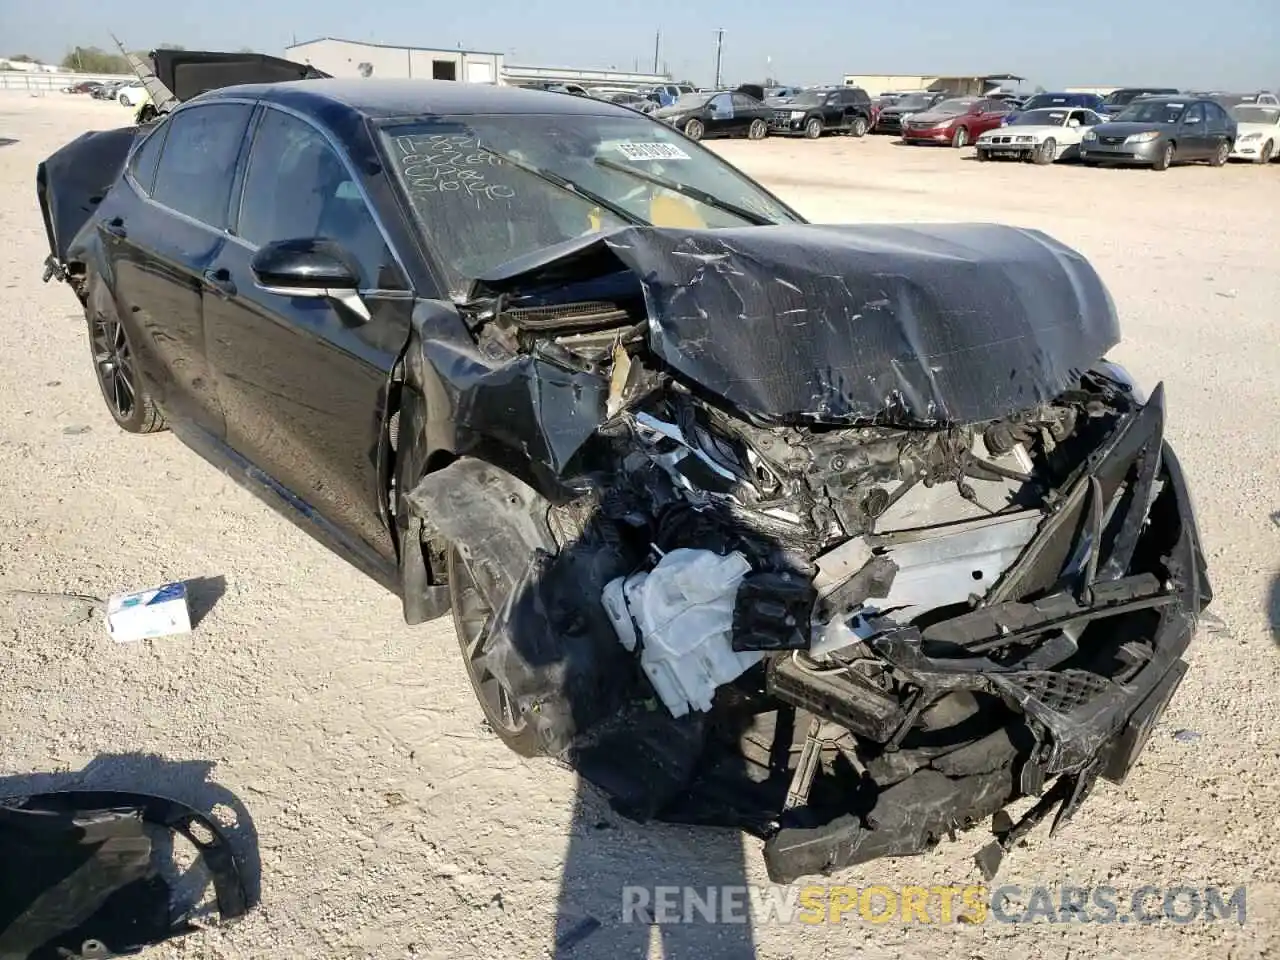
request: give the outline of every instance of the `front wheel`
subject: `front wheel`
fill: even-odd
[[[820,137],[823,131],[823,123],[820,117],[812,117],[806,123],[804,129],[804,136],[809,139],[816,139]]]
[[[863,137],[869,132],[869,127],[867,119],[861,116],[855,116],[851,124],[849,132],[852,137],[859,138]]]
[[[1210,165],[1214,167],[1220,167],[1225,165],[1229,157],[1232,146],[1229,141],[1223,140],[1217,146],[1214,153],[1210,159]]]
[[[684,125],[684,133],[691,139],[696,141],[701,140],[705,132],[705,127],[701,120],[695,119],[691,119]]]
[[[968,142],[968,133],[966,128],[961,127],[955,131],[952,140],[952,146],[956,148],[962,148],[966,146]]]
[[[991,159],[989,151],[978,147],[977,152],[977,158],[979,162],[986,162]]]
[[[1056,141],[1052,138],[1047,138],[1043,144],[1032,152],[1033,162],[1040,165],[1044,165],[1052,163],[1056,159],[1057,149]]]
[[[1257,162],[1263,164],[1269,163],[1272,160],[1274,151],[1274,142],[1269,140],[1264,145],[1262,149]]]
[[[767,135],[768,129],[764,120],[758,118],[751,121],[748,131],[748,138],[752,140],[757,140],[764,139]]]
[[[133,106],[132,102],[127,95],[122,94],[119,98],[120,103],[127,108]]]
[[[533,757],[540,753],[536,730],[527,720],[513,696],[489,669],[487,657],[492,648],[491,628],[494,612],[469,567],[454,545],[448,552],[447,568],[453,623],[468,676],[488,724],[501,741],[520,756]]]
[[[1175,145],[1167,142],[1153,164],[1153,169],[1157,171],[1165,171],[1171,166],[1175,155]]]
[[[165,429],[164,418],[138,373],[133,349],[126,330],[121,322],[109,293],[105,289],[91,290],[85,308],[91,349],[97,381],[109,412],[119,427],[127,432],[138,434],[156,433]]]

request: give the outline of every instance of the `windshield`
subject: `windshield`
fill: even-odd
[[[1142,95],[1143,91],[1135,90],[1120,90],[1111,93],[1104,98],[1103,105],[1114,106],[1123,106],[1130,103],[1139,96]]]
[[[945,115],[961,115],[967,113],[974,105],[976,101],[972,99],[948,99],[940,102],[929,109],[929,113],[935,113]]]
[[[814,106],[823,104],[831,91],[819,90],[812,90],[798,93],[791,101],[794,106]]]
[[[1252,105],[1240,105],[1231,108],[1229,112],[1236,122],[1270,124],[1276,124],[1280,118],[1280,107],[1267,107]]]
[[[1039,125],[1064,126],[1069,111],[1061,109],[1037,109],[1020,113],[1011,121],[1010,125]]]
[[[896,108],[900,108],[906,110],[922,110],[928,107],[930,103],[930,98],[925,95],[913,94],[899,97],[894,100],[892,105]]]
[[[696,109],[705,105],[711,98],[711,94],[697,93],[690,93],[679,96],[674,102],[673,106],[682,109]]]
[[[1116,122],[1129,122],[1171,124],[1177,123],[1186,109],[1186,103],[1181,101],[1136,100],[1116,117]]]
[[[416,224],[450,272],[453,292],[465,292],[470,281],[504,262],[554,244],[633,223],[692,228],[738,227],[755,222],[798,222],[782,204],[709,151],[691,143],[668,126],[636,114],[629,116],[528,115],[443,117],[382,125],[378,132],[396,182],[407,200]]]
[[[1032,97],[1023,104],[1022,111],[1073,105],[1073,97],[1061,94],[1040,94]]]

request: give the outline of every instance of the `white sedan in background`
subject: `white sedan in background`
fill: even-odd
[[[141,81],[133,81],[122,86],[116,91],[115,96],[119,103],[126,107],[137,107],[150,99],[150,95],[146,88]]]
[[[1249,160],[1260,163],[1266,163],[1280,156],[1280,106],[1247,104],[1231,107],[1230,114],[1237,123],[1237,136],[1229,157]]]
[[[977,156],[980,161],[1006,157],[1043,164],[1076,157],[1083,134],[1093,126],[1105,122],[1104,118],[1093,111],[1085,108],[1058,107],[1037,109],[1020,113],[1009,124],[984,133],[976,140]]]

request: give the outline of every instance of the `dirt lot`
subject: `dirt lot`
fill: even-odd
[[[1018,885],[1111,884],[1123,900],[1142,885],[1247,885],[1247,923],[872,925],[850,915],[842,925],[682,924],[657,931],[620,922],[622,885],[765,883],[757,842],[728,833],[629,824],[552,762],[519,760],[484,730],[447,623],[405,629],[398,603],[166,435],[134,439],[113,428],[91,374],[84,324],[69,289],[38,282],[45,246],[33,191],[36,162],[84,129],[121,123],[121,107],[58,95],[1,95],[0,162],[0,357],[0,743],[0,791],[73,782],[161,791],[192,800],[239,798],[238,840],[261,877],[262,907],[239,925],[155,951],[159,957],[548,957],[784,958],[949,956],[966,958],[1265,957],[1280,947],[1280,730],[1280,585],[1280,343],[1275,324],[1280,295],[1280,165],[1176,168],[1166,173],[974,163],[970,151],[903,147],[883,138],[725,143],[721,151],[816,220],[991,220],[1044,229],[1090,256],[1112,289],[1126,338],[1115,354],[1145,385],[1166,382],[1173,440],[1195,488],[1222,625],[1200,631],[1190,673],[1137,769],[1122,789],[1106,784],[1053,840],[1042,829],[1007,861],[999,881]],[[199,576],[202,617],[193,635],[117,647],[90,606],[74,598]],[[851,886],[976,883],[971,856],[986,836],[977,830],[923,858],[876,864],[838,877]],[[578,943],[557,951],[557,934]]]

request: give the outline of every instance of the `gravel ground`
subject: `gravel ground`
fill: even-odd
[[[983,958],[1272,957],[1277,947],[1280,756],[1277,625],[1280,621],[1280,419],[1276,211],[1280,209],[1280,165],[1176,168],[1166,173],[973,163],[971,151],[902,147],[885,138],[725,144],[720,150],[815,220],[994,220],[1042,228],[1087,254],[1113,289],[1126,338],[1114,355],[1146,385],[1166,382],[1173,440],[1195,488],[1217,599],[1191,655],[1192,669],[1136,770],[1122,788],[1103,783],[1080,815],[1051,840],[1042,829],[1007,860],[999,882],[1029,886],[1108,883],[1125,895],[1144,885],[1248,885],[1246,924],[868,924],[686,924],[654,930],[620,922],[622,885],[765,883],[758,842],[732,833],[629,824],[554,763],[519,760],[484,730],[447,622],[406,629],[398,603],[168,436],[133,438],[113,428],[92,377],[83,322],[69,289],[38,282],[46,248],[33,191],[36,162],[83,130],[123,122],[120,107],[71,97],[1,95],[0,150],[0,289],[0,476],[0,791],[73,783],[156,790],[201,803],[224,799],[239,811],[236,839],[261,887],[261,907],[240,924],[155,949],[153,957],[549,957],[785,958],[946,956]],[[116,646],[86,597],[193,577],[201,620],[191,636]],[[970,856],[986,837],[977,830],[927,856],[848,871],[836,880],[854,886],[977,883]]]

